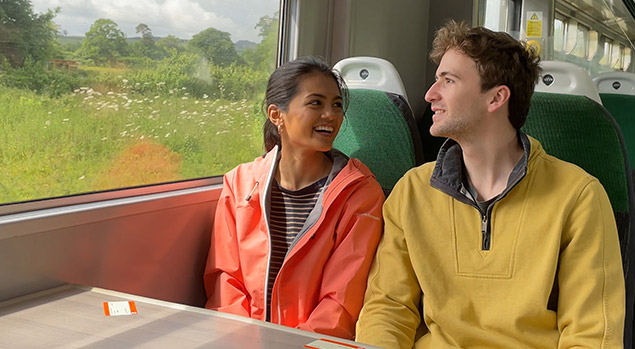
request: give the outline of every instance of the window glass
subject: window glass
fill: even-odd
[[[600,60],[599,61],[600,64],[607,66],[609,65],[609,61],[611,56],[611,40],[606,37],[602,37],[603,47],[603,54]]]
[[[564,27],[564,23],[561,19],[557,18],[556,18],[554,22],[554,51],[559,52],[563,51],[564,47],[564,38],[565,34]]]
[[[572,53],[576,46],[577,34],[577,29],[578,25],[577,21],[572,19],[568,19],[566,23],[565,42],[565,52],[568,54]]]
[[[598,50],[598,32],[594,30],[590,30],[588,33],[588,50],[587,59],[590,61],[594,58]]]
[[[485,19],[484,26],[489,29],[496,31],[506,31],[507,13],[507,0],[486,0],[485,15]]]
[[[626,47],[625,49],[624,47],[623,65],[622,70],[626,71],[630,68],[632,56],[632,52],[631,49]]]
[[[582,25],[578,24],[576,33],[575,46],[572,52],[572,54],[578,57],[587,57],[587,49],[589,32],[588,28]]]
[[[618,42],[613,42],[612,44],[611,55],[610,66],[615,69],[621,69],[621,63],[622,53],[621,46]]]
[[[252,160],[263,152],[261,103],[268,77],[275,67],[277,44],[279,0],[185,1],[166,0],[132,1],[0,0],[0,204],[119,188],[221,175],[239,163]]]

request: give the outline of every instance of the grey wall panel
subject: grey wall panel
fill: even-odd
[[[312,0],[308,1],[305,0],[301,1],[297,1],[297,14],[293,19],[297,26],[297,57],[311,55],[318,56],[328,60],[328,56],[330,51],[331,16],[330,11],[330,1],[316,1]]]
[[[469,0],[445,0],[443,1],[434,1],[430,3],[429,14],[429,20],[427,24],[427,30],[429,38],[427,45],[427,51],[430,52],[432,48],[432,44],[436,31],[446,23],[449,19],[453,19],[457,21],[465,21],[472,25],[474,14],[475,1]],[[431,62],[428,57],[426,57],[427,67],[425,81],[426,91],[434,82],[437,65]]]
[[[81,212],[71,212],[51,217],[35,218],[9,223],[7,217],[3,217],[5,224],[0,221],[0,301],[56,286],[65,283],[75,283],[106,288],[164,300],[199,306],[204,304],[205,298],[202,280],[203,271],[208,252],[213,215],[221,186],[208,190],[129,204],[123,204]],[[87,215],[94,218],[87,221]],[[59,222],[66,222],[65,227]],[[47,225],[55,228],[46,229]]]
[[[401,77],[407,92],[411,106],[416,115],[423,107],[423,98],[426,88],[424,81],[426,69],[428,39],[427,30],[429,0],[388,1],[378,0],[355,0],[350,2],[349,21],[348,56],[371,56],[383,58],[391,62],[397,69]],[[338,60],[345,57],[333,57]]]
[[[292,14],[287,25],[291,32],[297,31],[297,37],[288,39],[298,41],[285,46],[297,48],[296,56],[313,55],[323,57],[332,65],[346,57],[367,55],[386,59],[395,65],[401,76],[409,97],[411,105],[416,114],[423,106],[423,95],[425,91],[425,75],[428,39],[427,30],[429,0],[401,0],[397,1],[373,0],[326,0],[322,1],[308,0],[294,0],[292,8],[297,8],[296,13]],[[287,52],[283,56],[293,58],[293,53]]]

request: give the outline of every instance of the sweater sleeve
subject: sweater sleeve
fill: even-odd
[[[594,180],[584,187],[566,219],[561,243],[560,264],[558,272],[559,293],[557,315],[560,335],[559,348],[621,348],[623,341],[625,302],[625,292],[619,242],[614,215],[607,195],[598,180]]]
[[[384,196],[382,189],[373,178],[363,186],[357,189],[346,201],[346,208],[336,229],[339,242],[324,266],[322,281],[319,293],[319,302],[306,321],[298,325],[298,328],[310,331],[348,339],[354,339],[355,324],[362,306],[364,293],[366,288],[368,274],[382,231],[382,223],[381,212]]]
[[[385,224],[384,233],[380,242],[369,276],[364,304],[357,325],[356,340],[360,342],[387,348],[413,348],[416,332],[421,322],[421,315],[418,309],[422,298],[422,292],[413,269],[403,229],[403,216],[407,210],[404,201],[405,197],[403,187],[398,183],[384,205],[383,211]]]
[[[211,244],[204,275],[204,284],[207,297],[206,308],[249,317],[250,313],[249,309],[250,301],[242,276],[242,270],[240,265],[236,233],[235,200],[232,184],[233,177],[231,173],[225,175],[223,188],[217,206],[211,239]]]

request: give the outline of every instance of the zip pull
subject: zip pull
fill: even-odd
[[[254,186],[250,192],[245,198],[246,201],[249,201],[251,199],[252,195],[258,186],[259,185],[259,181],[256,181]]]
[[[481,228],[482,236],[482,250],[490,250],[490,233],[488,227],[488,221],[487,214],[482,215],[482,224]]]

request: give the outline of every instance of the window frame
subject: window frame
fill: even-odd
[[[107,202],[120,199],[130,199],[152,195],[157,196],[153,199],[159,198],[159,196],[168,197],[174,196],[179,192],[189,192],[195,189],[217,185],[222,185],[223,181],[223,174],[204,178],[190,179],[174,182],[150,184],[136,187],[120,188],[97,192],[91,192],[65,196],[48,198],[37,199],[28,201],[0,204],[0,219],[4,216],[8,215],[56,208],[69,206],[82,205],[100,202]]]

